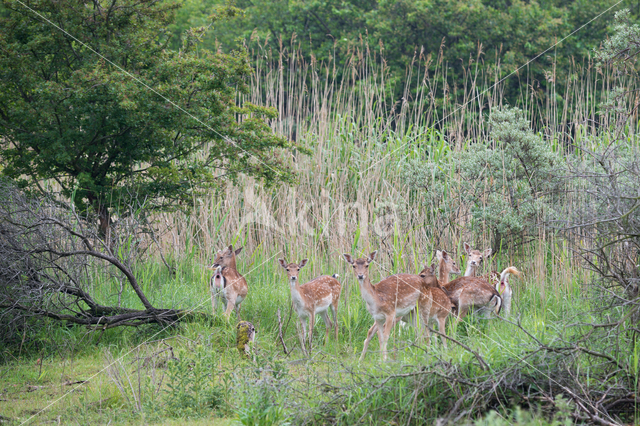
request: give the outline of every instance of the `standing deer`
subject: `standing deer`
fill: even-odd
[[[510,314],[513,291],[511,287],[508,283],[508,277],[510,273],[520,277],[520,273],[515,267],[511,266],[499,273],[496,271],[492,271],[479,277],[484,279],[490,284],[494,286],[503,300],[503,309],[506,317]],[[482,260],[491,254],[491,249],[488,249],[481,253],[479,250],[471,250],[470,244],[464,243],[465,250],[468,254],[467,269],[464,276],[472,277],[476,277],[478,267],[482,264]]]
[[[222,251],[218,252],[213,264],[209,269],[214,270],[214,274],[210,281],[210,287],[212,302],[213,313],[216,313],[220,297],[225,305],[224,317],[229,320],[231,314],[231,310],[235,308],[238,319],[240,319],[240,303],[246,298],[248,291],[248,286],[244,277],[237,271],[236,262],[236,256],[242,251],[242,247],[234,251],[231,245]]]
[[[442,334],[446,335],[446,319],[454,307],[454,305],[444,289],[438,284],[438,279],[435,275],[435,263],[429,267],[425,267],[419,275],[425,281],[425,286],[419,302],[419,311],[421,320],[425,328],[427,337],[427,342],[430,342],[430,336],[429,323],[435,320],[438,324],[438,331]],[[445,350],[447,347],[446,338],[440,335]]]
[[[358,280],[362,298],[365,302],[368,310],[375,322],[369,330],[364,345],[360,360],[364,359],[370,341],[377,330],[383,360],[387,361],[387,341],[397,318],[403,317],[415,308],[422,293],[423,285],[423,279],[417,275],[399,274],[388,277],[373,286],[370,281],[368,267],[375,259],[378,251],[374,251],[366,258],[355,259],[349,254],[343,254],[344,259],[353,267]]]
[[[341,284],[337,281],[338,275],[328,276],[324,275],[316,278],[305,284],[299,285],[298,275],[300,270],[308,263],[308,259],[303,259],[299,264],[293,263],[288,263],[283,259],[278,259],[279,264],[286,270],[291,291],[292,303],[299,317],[303,332],[301,343],[304,351],[307,331],[305,321],[308,317],[309,323],[309,350],[311,350],[316,314],[321,314],[326,325],[325,344],[327,343],[330,329],[332,325],[328,315],[328,310],[331,309],[335,328],[335,332],[336,342],[338,339],[338,325],[337,316],[338,304],[341,291]]]
[[[446,319],[453,310],[454,306],[447,294],[445,290],[440,284],[435,274],[436,265],[432,264],[430,267],[426,267],[420,272],[419,277],[423,280],[422,285],[422,293],[418,301],[417,310],[415,308],[402,318],[396,318],[396,322],[401,321],[417,328],[417,312],[420,316],[420,321],[425,330],[427,337],[427,342],[430,342],[429,322],[437,321],[439,333],[446,334]],[[460,272],[454,264],[449,272],[456,273]],[[441,336],[445,349],[447,347],[445,337]],[[374,325],[377,331],[377,322]]]
[[[449,271],[452,264],[455,265],[455,261],[446,252],[437,250],[436,255],[439,262],[439,278],[440,282],[448,294],[452,302],[457,308],[457,320],[459,321],[465,316],[471,307],[484,308],[491,307],[498,316],[502,305],[502,299],[498,292],[485,279],[474,277],[461,277],[449,282]]]

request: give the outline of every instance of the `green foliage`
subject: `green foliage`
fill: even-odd
[[[76,2],[43,0],[29,3],[32,11],[13,1],[3,1],[0,17],[0,156],[5,164],[2,173],[25,185],[41,188],[40,181],[54,178],[66,197],[72,197],[78,209],[98,212],[104,227],[115,207],[121,215],[127,214],[127,206],[118,205],[124,194],[136,194],[153,208],[162,209],[189,205],[195,197],[221,185],[222,179],[234,179],[241,173],[264,179],[268,183],[293,181],[295,177],[277,151],[294,147],[292,143],[273,134],[265,119],[275,118],[275,110],[248,104],[236,106],[236,96],[248,93],[247,82],[252,71],[244,52],[225,54],[195,48],[207,28],[193,29],[186,34],[180,51],[168,49],[170,38],[167,28],[173,20],[177,4],[170,1],[150,2],[121,1],[110,4],[95,2],[79,7]],[[57,30],[49,21],[61,27]]]
[[[178,359],[168,362],[167,377],[167,388],[163,396],[163,406],[169,416],[174,417],[198,417],[209,414],[212,410],[219,409],[224,404],[222,387],[215,382],[214,370],[217,366],[214,357],[215,353],[209,348],[199,344],[193,351],[185,351],[179,354]]]
[[[529,1],[455,0],[420,1],[416,0],[323,0],[301,1],[237,0],[237,5],[245,13],[218,25],[207,41],[209,45],[221,44],[224,49],[235,48],[238,38],[260,40],[260,45],[277,51],[281,45],[298,44],[306,57],[332,61],[338,65],[338,71],[352,60],[353,49],[367,42],[367,53],[375,52],[383,55],[393,77],[388,83],[403,82],[407,77],[404,73],[416,55],[430,56],[435,60],[440,53],[448,71],[449,90],[460,90],[465,67],[472,63],[479,67],[493,68],[499,60],[503,74],[511,73],[614,4],[615,0]],[[557,93],[561,93],[576,61],[583,62],[607,34],[607,13],[571,37],[571,42],[561,43],[529,65],[530,81],[539,91],[556,87]],[[228,0],[185,0],[185,9],[178,12],[178,19],[185,25],[205,22],[211,11]],[[504,93],[507,100],[515,104],[523,81],[515,78],[506,82]],[[400,92],[403,83],[395,86],[397,98],[405,95]]]
[[[427,207],[432,209],[432,215],[445,214],[451,215],[462,207],[470,212],[476,225],[490,229],[494,237],[492,245],[495,250],[509,241],[503,241],[504,237],[517,238],[530,234],[537,234],[536,228],[540,223],[559,189],[560,181],[558,174],[562,167],[562,160],[539,135],[534,134],[523,112],[516,108],[506,108],[495,110],[489,120],[491,128],[491,140],[470,144],[467,149],[442,157],[438,160],[425,162],[414,160],[407,163],[404,170],[404,177],[409,186],[420,191],[423,201]],[[451,189],[449,179],[457,173],[462,179],[461,187]]]
[[[235,412],[240,423],[247,426],[255,425],[260,426],[285,425],[290,424],[288,421],[289,415],[286,410],[285,399],[289,394],[290,390],[287,385],[290,380],[287,369],[282,361],[275,358],[271,355],[260,354],[257,359],[256,365],[244,370],[243,385],[236,387],[241,399],[241,405]]]
[[[603,63],[615,63],[627,70],[633,70],[637,55],[640,53],[640,25],[632,23],[631,12],[627,9],[616,12],[615,17],[612,36],[604,40],[600,48],[595,50],[595,57]]]

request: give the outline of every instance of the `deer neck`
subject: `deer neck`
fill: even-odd
[[[474,277],[476,276],[477,266],[478,265],[474,266],[470,264],[468,264],[464,275],[466,277]]]
[[[363,280],[358,280],[360,285],[361,294],[366,303],[371,306],[377,305],[378,299],[377,294],[374,287],[371,283],[368,274],[367,274]]]
[[[445,261],[441,260],[439,264],[439,273],[438,278],[441,284],[443,285],[448,283],[449,281],[449,270]]]
[[[293,305],[294,305],[296,309],[299,313],[306,308],[306,300],[304,296],[301,291],[301,288],[297,281],[289,280]]]

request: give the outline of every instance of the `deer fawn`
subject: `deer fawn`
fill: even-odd
[[[338,329],[337,312],[339,299],[341,291],[341,285],[337,280],[338,275],[328,276],[320,276],[303,285],[298,284],[298,278],[299,272],[307,263],[309,259],[303,259],[299,264],[291,263],[288,264],[284,259],[278,259],[279,264],[287,271],[288,279],[290,285],[292,301],[294,307],[299,317],[303,329],[302,344],[303,351],[305,348],[306,333],[307,333],[305,321],[308,317],[309,323],[309,351],[311,348],[316,314],[321,314],[326,325],[325,345],[328,340],[329,331],[332,325],[328,315],[328,310],[331,309],[335,328],[335,332],[336,342],[338,339]]]
[[[449,276],[449,271],[455,263],[451,257],[444,251],[435,252],[439,262],[439,280],[446,291],[452,302],[457,308],[457,320],[459,321],[465,316],[471,307],[476,307],[483,308],[492,307],[498,316],[502,305],[502,299],[498,292],[484,279],[475,277],[460,277],[452,281],[448,282]]]
[[[342,254],[345,260],[352,265],[360,286],[361,294],[367,305],[367,309],[372,316],[375,322],[369,330],[364,345],[360,360],[364,358],[373,335],[377,330],[383,360],[387,360],[387,342],[391,331],[396,322],[396,318],[404,317],[415,308],[422,293],[423,285],[423,279],[417,275],[399,274],[388,277],[373,286],[370,281],[368,267],[377,255],[377,251],[373,251],[367,258],[354,259],[350,254]]]
[[[442,334],[446,335],[446,320],[448,316],[452,311],[454,305],[445,291],[439,284],[438,279],[435,275],[435,263],[429,267],[425,267],[419,275],[424,280],[425,286],[419,302],[419,311],[421,320],[425,328],[428,342],[430,341],[430,336],[429,323],[433,320],[438,323],[438,331]],[[447,347],[446,338],[440,335],[445,350]]]
[[[231,310],[235,308],[238,319],[240,319],[240,303],[246,298],[248,291],[248,286],[244,277],[237,271],[236,262],[236,256],[241,252],[242,247],[234,251],[231,245],[217,254],[213,264],[209,269],[214,270],[214,274],[210,281],[210,287],[212,302],[213,312],[216,313],[220,297],[225,305],[224,315],[228,321],[231,314]]]

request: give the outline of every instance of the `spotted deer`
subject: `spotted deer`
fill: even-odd
[[[445,251],[437,251],[436,254],[439,264],[439,280],[452,302],[456,306],[457,316],[457,321],[460,321],[468,312],[470,308],[474,307],[487,309],[490,308],[494,310],[496,314],[499,314],[502,304],[502,299],[498,292],[484,279],[476,277],[461,277],[449,282],[449,274],[450,266],[454,261]]]
[[[510,314],[512,297],[513,293],[512,289],[508,282],[509,273],[520,277],[520,273],[515,266],[510,266],[499,273],[495,270],[478,277],[484,279],[490,284],[494,286],[503,299],[503,304],[502,309],[506,317]],[[467,266],[465,276],[476,277],[478,268],[481,266],[483,258],[487,258],[491,253],[492,249],[488,249],[482,252],[476,249],[472,250],[469,244],[465,242],[464,247],[468,255]]]
[[[330,329],[333,325],[335,328],[335,337],[337,342],[338,336],[338,325],[337,316],[338,304],[341,291],[341,284],[337,281],[338,275],[329,276],[325,275],[316,278],[300,286],[298,277],[300,270],[308,263],[308,259],[303,259],[299,264],[293,263],[288,263],[283,259],[278,259],[279,264],[286,270],[290,287],[293,306],[299,317],[303,332],[301,343],[304,351],[307,332],[305,320],[308,319],[309,323],[309,350],[311,350],[315,317],[316,313],[322,315],[326,327],[325,344],[328,340]],[[329,318],[328,311],[331,310],[333,318],[333,324]]]
[[[443,287],[440,284],[435,274],[436,264],[432,264],[430,267],[426,267],[418,274],[423,281],[422,293],[418,301],[417,310],[415,308],[402,318],[397,318],[396,322],[401,321],[414,327],[417,326],[417,318],[416,311],[420,316],[420,321],[425,330],[427,337],[427,343],[430,343],[430,337],[429,324],[433,321],[438,322],[438,329],[441,334],[446,334],[445,326],[448,315],[452,313],[454,306]],[[449,272],[456,273],[460,272],[453,263],[452,268]],[[444,347],[446,348],[446,338],[441,336]],[[373,327],[377,327],[377,322]]]
[[[390,333],[398,318],[404,317],[416,307],[422,293],[423,285],[423,279],[417,275],[405,274],[397,274],[384,279],[374,286],[370,281],[368,267],[376,259],[377,251],[373,251],[367,258],[354,259],[351,254],[343,254],[344,259],[351,265],[358,280],[362,298],[366,302],[367,309],[375,321],[369,330],[366,337],[360,360],[363,360],[374,333],[378,334],[383,361],[387,361],[387,344]]]
[[[436,267],[434,263],[429,267],[425,267],[419,274],[424,281],[425,285],[419,303],[419,310],[421,321],[425,328],[428,342],[430,341],[430,336],[429,325],[432,320],[438,322],[438,331],[442,334],[446,335],[446,319],[453,310],[454,305],[445,291],[439,284],[438,279],[434,274]],[[447,348],[446,338],[440,335],[444,348]]]
[[[244,277],[238,272],[236,264],[236,256],[242,251],[242,247],[234,251],[232,245],[217,253],[213,264],[209,269],[213,270],[214,274],[210,281],[210,285],[213,313],[216,314],[219,301],[221,299],[225,306],[224,315],[228,321],[231,314],[231,310],[235,308],[238,319],[240,319],[240,303],[246,298],[248,291],[248,286]]]

